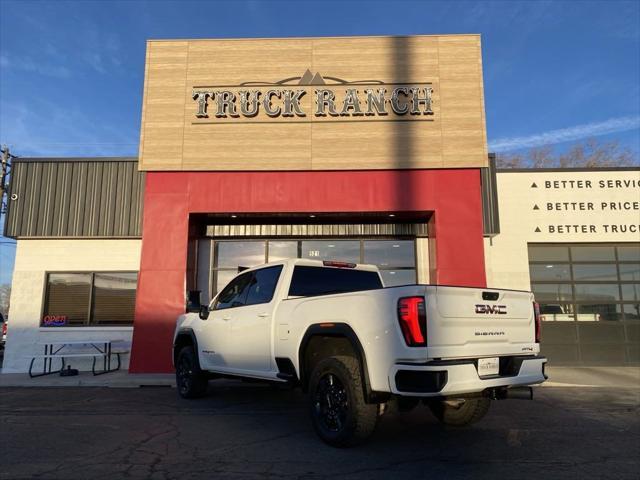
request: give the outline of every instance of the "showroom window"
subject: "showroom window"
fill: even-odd
[[[531,286],[537,300],[541,305],[541,311],[546,321],[599,321],[640,320],[640,244],[529,244],[528,249]]]
[[[74,326],[94,326],[129,325],[133,324],[137,283],[137,272],[94,272],[68,273],[47,273],[43,315],[41,319],[41,325],[47,327]]]
[[[212,291],[213,295],[227,284],[238,272],[238,267],[252,267],[263,263],[293,258],[303,258],[319,260],[333,260],[360,263],[374,264],[379,267],[385,286],[411,284],[416,282],[416,264],[415,241],[398,239],[392,240],[338,239],[312,239],[308,240],[277,240],[215,241],[212,271]]]
[[[262,264],[267,263],[267,241],[231,241],[215,242],[213,273],[214,291],[215,292],[227,285],[238,272],[238,268],[248,268]]]

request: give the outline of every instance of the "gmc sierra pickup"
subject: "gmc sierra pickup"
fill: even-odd
[[[264,265],[242,271],[206,306],[201,306],[199,312],[180,315],[176,326],[173,353],[178,393],[184,398],[193,398],[205,395],[208,379],[224,377],[265,380],[299,386],[309,394],[311,419],[316,432],[328,444],[336,446],[355,445],[371,435],[379,417],[389,405],[411,408],[421,401],[429,407],[438,420],[449,425],[468,425],[485,416],[492,399],[532,397],[530,385],[545,382],[545,358],[539,355],[540,318],[532,293],[523,291],[432,285],[408,285],[385,288],[377,267],[340,262],[293,259]]]

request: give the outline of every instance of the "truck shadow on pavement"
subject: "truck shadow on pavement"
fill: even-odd
[[[323,478],[337,476],[341,478],[494,478],[515,471],[518,478],[539,478],[542,470],[547,476],[636,478],[639,466],[636,454],[640,437],[637,390],[613,390],[539,388],[536,401],[496,401],[483,421],[464,429],[442,427],[422,405],[409,413],[393,413],[383,416],[370,442],[351,449],[337,449],[324,445],[316,436],[308,416],[308,398],[297,390],[282,390],[264,385],[212,380],[207,397],[197,400],[182,400],[173,388],[114,389],[110,388],[0,388],[2,439],[2,478],[183,478]]]

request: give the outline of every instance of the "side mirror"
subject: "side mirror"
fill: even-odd
[[[209,316],[209,309],[207,305],[201,305],[199,311],[199,315],[200,319],[205,320],[207,320]]]

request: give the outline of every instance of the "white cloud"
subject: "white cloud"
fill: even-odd
[[[107,70],[104,65],[102,55],[94,51],[86,51],[82,56],[85,62],[89,64],[96,72],[103,74],[107,73]]]
[[[9,66],[13,69],[59,78],[68,78],[82,71],[84,66],[88,66],[96,72],[103,75],[111,72],[114,68],[123,71],[122,58],[123,54],[121,38],[117,33],[105,31],[99,24],[77,11],[74,16],[66,19],[74,24],[74,29],[61,29],[56,22],[45,22],[33,15],[21,16],[21,21],[29,26],[30,30],[36,32],[32,44],[27,52],[22,45],[14,46],[10,55],[2,55],[3,68]],[[77,38],[82,38],[82,42],[78,42]]]
[[[491,151],[498,152],[510,151],[572,141],[613,133],[634,130],[640,128],[640,115],[614,118],[601,122],[595,122],[562,129],[553,130],[546,132],[527,136],[499,138],[489,142]]]
[[[63,108],[45,99],[40,99],[36,104],[20,101],[3,102],[0,114],[0,144],[8,144],[14,154],[21,156],[44,156],[48,157],[67,156],[137,156],[138,131],[121,126],[102,123],[90,117],[82,107],[67,105]]]
[[[72,75],[69,69],[62,65],[36,61],[31,56],[18,57],[14,56],[2,55],[0,58],[0,66],[7,71],[12,70],[18,70],[31,73],[58,78],[68,78]]]

